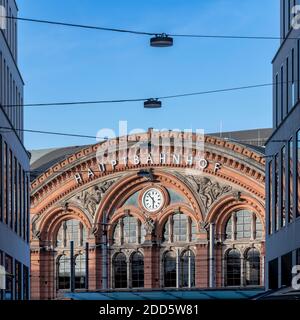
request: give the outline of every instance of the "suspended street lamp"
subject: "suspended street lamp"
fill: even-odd
[[[149,99],[145,101],[144,102],[144,108],[152,109],[157,108],[161,108],[162,104],[158,99],[154,99],[152,98],[150,99]]]
[[[150,41],[150,45],[153,47],[169,47],[173,46],[173,38],[168,36],[167,34],[163,33],[161,34],[151,38]]]

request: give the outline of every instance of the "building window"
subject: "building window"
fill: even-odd
[[[291,106],[292,108],[295,104],[295,75],[294,77],[295,71],[294,72],[295,64],[295,60],[294,62],[295,56],[295,51],[293,47],[292,51],[292,55],[291,60],[292,60],[291,73],[292,77],[291,75],[292,80],[291,87]]]
[[[281,122],[284,118],[284,81],[285,83],[284,77],[284,73],[283,66],[281,66],[281,79],[280,88],[281,86],[280,92],[281,98],[280,104],[281,106],[280,105],[281,113]]]
[[[177,285],[177,270],[176,253],[173,251],[168,251],[164,256],[164,287],[176,287]]]
[[[85,288],[86,274],[86,257],[84,254],[80,254],[76,256],[75,263],[75,287],[76,289],[80,289]]]
[[[75,242],[74,243],[74,247],[80,247],[84,245],[84,244],[87,240],[87,232],[83,225],[80,221],[73,219],[72,220],[64,221],[61,226],[57,234],[56,245],[58,247],[69,247],[71,241]]]
[[[236,249],[232,249],[227,253],[226,260],[226,286],[240,286],[241,284],[241,259],[239,251]]]
[[[170,225],[169,218],[168,220],[165,224],[163,230],[163,236],[162,241],[164,242],[168,242],[170,240],[169,235],[169,229]]]
[[[296,265],[300,265],[300,249],[299,247],[296,251]]]
[[[14,278],[13,269],[13,258],[7,255],[5,255],[5,261],[6,279],[6,285],[5,296],[5,300],[13,300],[13,276]]]
[[[243,210],[236,213],[236,237],[237,239],[241,239],[250,238],[251,236],[251,224],[252,214],[251,212],[246,210]]]
[[[140,288],[144,287],[144,259],[143,255],[139,252],[134,252],[131,258],[131,275],[132,287],[135,288]]]
[[[197,226],[196,222],[186,215],[180,212],[170,215],[164,226],[163,230],[162,241],[165,242],[186,242],[195,241],[197,237]]]
[[[278,287],[278,260],[277,258],[269,262],[269,289],[277,289]]]
[[[228,221],[226,225],[225,232],[225,239],[232,240],[233,238],[233,223],[232,219],[233,221],[233,217],[232,214]]]
[[[289,107],[290,103],[289,98],[289,90],[290,86],[289,77],[289,59],[287,56],[286,61],[286,80],[285,78],[286,83],[285,87],[286,91],[286,102],[285,115],[286,117],[289,112]]]
[[[173,215],[173,241],[176,242],[186,242],[187,240],[187,221],[188,223],[187,217],[186,215],[179,213],[177,213]]]
[[[289,286],[291,285],[292,277],[292,252],[289,253],[281,257],[281,285],[284,286]]]
[[[15,299],[17,300],[21,300],[22,298],[22,264],[17,261],[15,261]]]
[[[192,233],[191,241],[196,241],[197,239],[197,223],[194,221],[192,221],[191,231]]]
[[[144,227],[138,219],[132,216],[126,216],[124,217],[119,219],[114,226],[113,237],[112,241],[114,245],[130,244],[134,244],[143,243],[145,239],[146,231]]]
[[[300,40],[297,40],[297,79],[298,85],[297,83],[298,89],[298,94],[297,98],[299,101],[300,97]]]
[[[121,253],[119,253],[114,257],[113,262],[114,282],[114,288],[127,288],[127,265],[126,258],[125,254]]]
[[[29,268],[25,266],[23,266],[23,300],[29,300]]]
[[[274,225],[276,232],[279,228],[279,188],[279,157],[277,153],[275,156],[275,166],[274,170],[275,175],[274,184],[275,182],[274,189],[275,187],[274,198],[275,204]]]
[[[279,105],[278,101],[279,101],[278,97],[279,93],[278,82],[278,74],[276,74],[275,81],[275,120],[276,128],[279,124]]]
[[[124,229],[124,242],[127,243],[137,243],[137,219],[133,217],[129,216],[124,218],[123,217]]]
[[[120,245],[121,243],[121,228],[120,223],[121,225],[121,218],[116,224],[114,228],[113,235],[113,244]]]
[[[300,215],[300,198],[299,194],[300,190],[300,129],[297,133],[297,185],[297,190],[296,194],[298,195],[297,198],[297,209],[296,216],[299,217]]]
[[[263,237],[263,224],[261,222],[260,218],[256,217],[255,226],[255,237],[253,238],[258,239],[262,239]]]
[[[246,285],[251,286],[256,286],[260,285],[260,254],[258,250],[254,248],[248,250],[245,259],[245,279]]]
[[[288,151],[289,155],[288,157],[289,163],[288,168],[289,166],[289,188],[288,192],[289,204],[289,214],[288,218],[289,222],[292,222],[293,220],[293,194],[294,190],[293,185],[293,140],[291,139],[290,138]]]
[[[65,254],[58,259],[58,289],[69,289],[70,287],[70,278],[71,268],[70,257],[67,257]]]
[[[195,257],[194,253],[190,250],[186,250],[181,256],[180,263],[181,269],[180,267],[181,275],[181,287],[194,287],[195,285]]]
[[[281,194],[280,222],[280,227],[284,227],[286,223],[286,209],[285,211],[286,205],[286,160],[286,147],[284,146],[281,151],[281,191],[280,196]]]
[[[252,211],[246,210],[240,210],[231,214],[225,226],[225,240],[237,240],[248,239],[252,238],[253,239],[257,239],[262,238],[263,228],[260,220]]]
[[[269,180],[268,187],[267,185],[269,195],[268,210],[268,234],[271,235],[273,231],[273,221],[272,217],[273,205],[274,200],[273,197],[273,168],[272,170],[273,162],[271,161],[270,160],[268,168],[269,170]]]

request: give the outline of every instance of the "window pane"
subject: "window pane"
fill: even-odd
[[[260,255],[258,250],[253,248],[253,249],[248,250],[245,263],[246,267],[245,273],[246,273],[245,279],[246,283],[246,285],[256,285],[256,286],[260,285]]]
[[[173,252],[168,252],[165,254],[164,261],[164,286],[167,287],[176,287],[176,278],[177,274],[176,269],[176,254]]]
[[[123,219],[124,227],[124,242],[127,243],[137,243],[137,219],[129,216],[130,217],[126,217]]]
[[[135,288],[139,288],[144,287],[144,259],[142,254],[138,252],[137,252],[133,254],[131,262],[131,269],[132,275],[131,273],[132,283],[132,287]]]
[[[188,250],[181,256],[181,287],[194,287],[195,285],[195,257],[192,251]],[[189,283],[189,279],[190,281],[190,286]]]
[[[226,285],[229,286],[240,286],[241,284],[241,261],[239,252],[235,249],[233,249],[227,254],[226,261]]]
[[[296,214],[298,218],[300,215],[300,195],[299,197],[300,191],[300,129],[297,134],[297,190],[298,198],[297,196],[298,202],[297,208],[297,212]]]
[[[126,256],[122,253],[120,253],[116,255],[113,262],[114,282],[114,287],[117,288],[127,288],[127,267]]]
[[[173,215],[173,240],[174,242],[179,241],[183,241],[181,242],[187,241],[187,224],[188,220],[186,215],[179,213]]]
[[[237,235],[237,239],[241,239],[250,238],[251,236],[251,226],[252,216],[252,212],[245,210],[241,210],[236,213],[236,225]]]

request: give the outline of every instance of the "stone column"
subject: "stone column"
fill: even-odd
[[[179,249],[176,249],[176,288],[179,288],[180,286],[180,254]]]
[[[57,278],[55,262],[54,255],[54,251],[50,250],[41,249],[39,255],[40,275],[39,273],[40,279],[40,299],[45,300],[54,299],[56,296],[56,284]]]
[[[209,286],[209,272],[208,253],[209,255],[208,248],[208,234],[206,230],[206,229],[201,226],[200,229],[199,233],[197,235],[197,240],[195,256],[195,286],[198,288],[208,288]]]
[[[96,246],[96,243],[94,239],[90,239],[89,242],[89,271],[88,269],[89,278],[88,280],[89,290],[93,291],[99,288],[102,288],[102,284],[100,283],[102,279],[99,281],[98,279],[100,278],[102,269],[102,257],[101,250],[100,248]]]
[[[207,288],[209,285],[208,276],[209,278],[208,269],[208,245],[203,243],[204,244],[196,244],[196,257],[195,261],[196,273],[196,287],[199,288]]]
[[[145,241],[142,245],[142,246],[144,250],[144,287],[148,289],[157,288],[161,287],[160,286],[160,265],[159,248],[157,244],[155,243],[152,235],[147,234],[145,237]]]
[[[241,269],[240,267],[241,272],[240,270],[241,274],[240,284],[243,288],[244,287],[246,282],[245,275],[245,260],[243,255],[241,255],[241,260],[240,258],[241,264]]]
[[[209,239],[209,286],[210,288],[214,288],[215,286],[215,245],[215,225],[214,223],[210,223],[210,227],[209,232],[210,232]]]

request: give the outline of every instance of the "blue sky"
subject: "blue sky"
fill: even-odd
[[[161,49],[149,47],[149,37],[51,26],[19,21],[19,64],[25,83],[25,103],[62,101],[120,99],[158,96],[272,82],[272,70],[271,61],[278,46],[279,40],[237,40],[176,38],[172,48]],[[18,0],[19,16],[110,27],[142,30],[154,32],[275,36],[279,35],[279,9],[277,0],[147,0],[88,0],[84,1],[68,0]],[[223,131],[271,127],[272,92],[270,87],[163,101],[163,108],[156,110],[144,110],[142,103],[135,103],[37,108],[25,108],[25,128],[93,135],[103,128],[113,128],[118,135],[118,124],[120,120],[128,120],[128,129],[140,128],[146,130],[150,127],[161,129],[203,129],[207,132],[219,131],[221,122]],[[25,142],[27,149],[34,149],[93,143],[91,139],[60,137],[32,134],[25,134]]]

